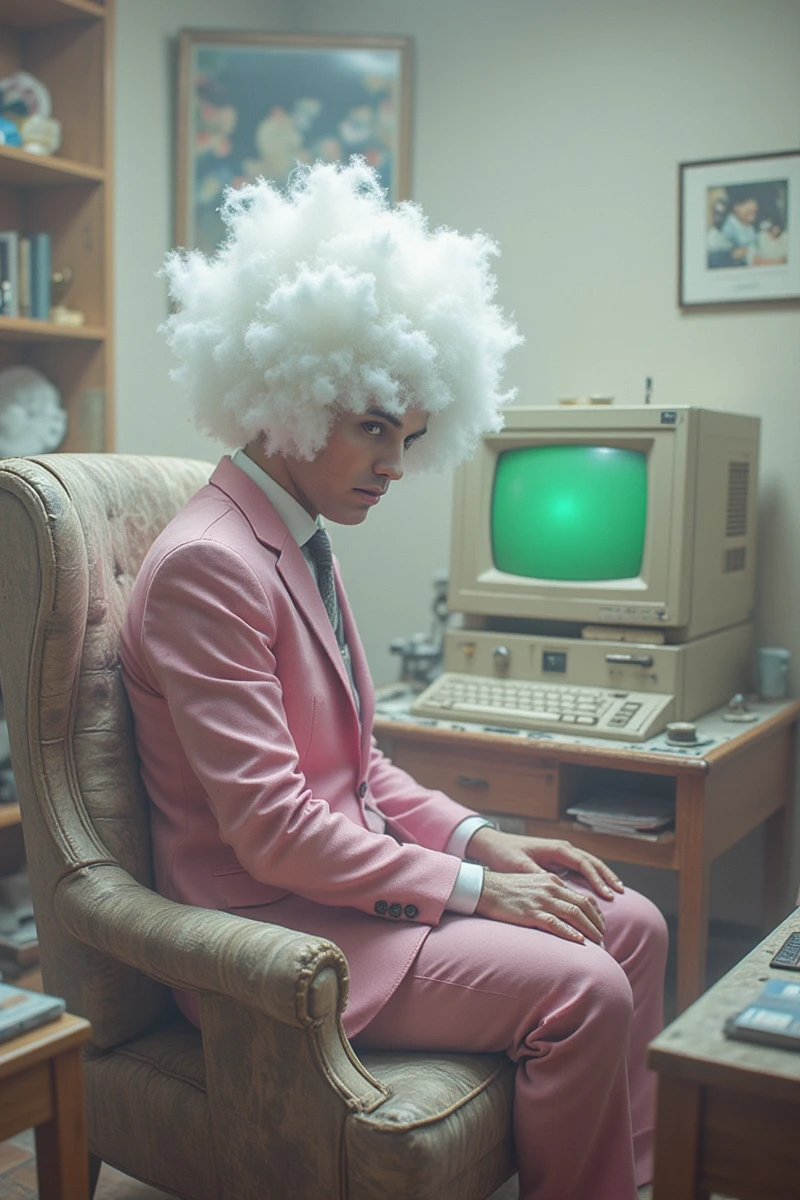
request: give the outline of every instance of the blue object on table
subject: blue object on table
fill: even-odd
[[[9,146],[21,147],[22,141],[20,132],[16,124],[7,118],[0,116],[0,143]]]

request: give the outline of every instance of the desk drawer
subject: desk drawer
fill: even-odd
[[[558,766],[528,769],[506,764],[501,760],[480,755],[460,755],[434,752],[401,746],[396,748],[394,762],[424,786],[440,790],[464,805],[482,812],[491,812],[553,820],[558,819]]]

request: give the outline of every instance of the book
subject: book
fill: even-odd
[[[2,231],[0,235],[0,313],[7,317],[19,317],[19,234],[15,231]]]
[[[19,239],[19,285],[18,290],[19,316],[28,319],[31,315],[31,245],[30,238],[24,236]]]
[[[51,301],[51,239],[49,233],[40,232],[32,235],[30,239],[30,295],[31,317],[35,319],[49,320]]]
[[[60,998],[0,983],[0,1041],[6,1041],[26,1031],[59,1017],[66,1009],[66,1002]]]
[[[800,1051],[800,980],[774,977],[768,980],[756,998],[743,1009],[727,1019],[724,1025],[724,1033],[729,1038],[756,1042]]]

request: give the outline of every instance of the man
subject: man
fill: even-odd
[[[499,422],[499,383],[506,353],[520,338],[495,305],[488,238],[429,230],[415,205],[390,208],[365,163],[346,167],[318,166],[297,174],[285,198],[263,181],[228,197],[224,210],[230,236],[215,258],[173,255],[166,269],[178,308],[165,327],[201,427],[240,447],[157,539],[133,588],[124,635],[123,664],[149,796],[157,887],[167,896],[330,938],[345,951],[352,978],[344,1025],[349,1036],[373,1045],[505,1050],[518,1064],[514,1128],[524,1200],[631,1200],[650,1172],[653,1090],[644,1066],[644,1047],[660,1026],[666,935],[654,906],[624,887],[605,863],[565,842],[506,835],[443,794],[422,788],[380,754],[371,735],[374,702],[367,664],[321,519],[358,525],[409,465],[456,462]],[[194,998],[181,995],[178,1003],[196,1021]]]

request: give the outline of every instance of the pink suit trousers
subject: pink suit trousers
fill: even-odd
[[[463,1051],[505,1051],[516,1064],[514,1125],[521,1200],[636,1200],[636,1187],[651,1179],[656,1079],[645,1067],[645,1046],[661,1030],[667,933],[663,917],[651,902],[632,890],[609,901],[597,898],[607,923],[603,945],[571,943],[545,932],[473,917],[445,915],[425,940],[412,966],[389,1001],[356,1039],[356,1044],[378,1047]],[[587,890],[571,876],[570,885]]]

